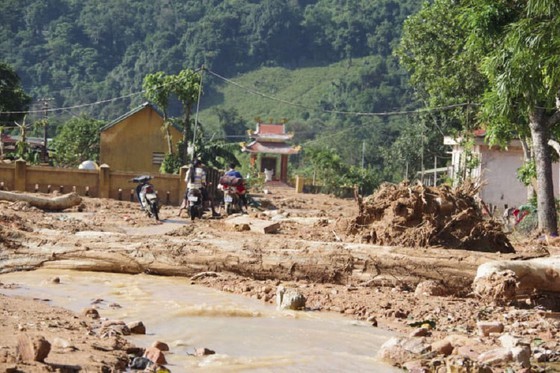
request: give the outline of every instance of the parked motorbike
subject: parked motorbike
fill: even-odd
[[[147,175],[144,175],[133,178],[130,181],[138,184],[135,189],[137,197],[143,209],[149,217],[154,217],[156,221],[159,221],[159,212],[160,206],[158,197],[154,187],[149,181],[153,178]]]
[[[202,192],[196,188],[192,188],[187,191],[187,210],[192,221],[196,218],[202,218],[204,210]]]

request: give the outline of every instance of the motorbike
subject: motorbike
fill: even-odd
[[[159,199],[154,187],[149,181],[153,178],[147,175],[143,175],[132,178],[130,181],[138,184],[135,189],[137,197],[141,205],[142,209],[146,212],[149,217],[154,217],[156,221],[159,221],[159,210],[160,208]]]
[[[196,188],[192,188],[187,191],[187,210],[192,221],[196,218],[202,218],[203,212],[204,212],[203,199],[202,192]]]
[[[243,202],[237,191],[237,188],[233,186],[229,186],[221,185],[221,189],[223,190],[224,198],[223,203],[224,201],[224,207],[226,215],[230,215],[234,213],[240,213],[244,210],[242,209],[243,205]]]

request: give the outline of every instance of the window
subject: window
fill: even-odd
[[[152,164],[157,165],[161,165],[163,162],[165,155],[163,152],[156,152],[152,153]]]

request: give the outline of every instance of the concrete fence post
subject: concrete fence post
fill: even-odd
[[[100,166],[99,171],[99,198],[109,198],[110,190],[110,169],[109,165],[105,164],[104,164]]]
[[[296,178],[296,193],[303,193],[304,181],[304,177],[297,175]]]
[[[26,192],[26,161],[20,158],[21,159],[16,160],[15,165],[14,186],[14,190]]]

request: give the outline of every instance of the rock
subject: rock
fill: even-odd
[[[126,325],[132,334],[146,334],[146,328],[142,321],[135,321],[137,322],[132,322]]]
[[[393,365],[401,365],[408,361],[415,359],[416,355],[409,351],[403,348],[401,344],[403,339],[397,337],[393,337],[384,343],[381,347],[377,354],[377,358]]]
[[[529,346],[525,345],[523,346],[518,346],[511,348],[512,357],[513,361],[519,363],[523,368],[527,368],[530,367],[531,350]]]
[[[241,224],[235,224],[233,225],[233,229],[238,232],[246,231],[250,231],[251,229],[249,225],[250,224],[243,223]]]
[[[82,310],[82,315],[83,315],[92,319],[99,319],[100,317],[99,312],[94,308],[87,308]]]
[[[442,371],[445,373],[465,373],[469,372],[486,373],[491,373],[494,371],[487,367],[483,366],[475,360],[462,356],[456,356],[452,355],[445,358],[445,366],[446,368]]]
[[[393,317],[396,318],[400,319],[404,319],[408,318],[409,312],[405,310],[399,309],[398,309],[393,312]]]
[[[100,334],[106,336],[110,336],[116,334],[125,335],[129,335],[131,334],[130,330],[127,325],[123,321],[117,320],[108,320],[103,322],[101,328]]]
[[[26,334],[18,335],[18,339],[17,350],[18,360],[25,362],[37,361],[38,362],[44,362],[50,352],[51,348],[51,344],[42,336],[30,336]]]
[[[502,346],[502,347],[506,348],[510,348],[510,349],[517,346],[520,342],[519,338],[517,338],[509,334],[505,334],[499,337],[499,339]]]
[[[169,351],[169,347],[166,343],[159,341],[154,341],[151,346],[152,347],[156,348],[162,351]]]
[[[479,362],[490,365],[503,363],[507,362],[512,361],[512,353],[510,349],[504,348],[500,348],[496,349],[490,350],[479,355],[477,359]]]
[[[479,334],[483,336],[487,336],[491,333],[499,333],[503,332],[504,328],[504,325],[500,322],[496,322],[481,321],[477,322],[477,327],[479,331]]]
[[[294,288],[287,288],[281,285],[277,287],[276,298],[277,309],[284,309],[301,310],[305,308],[306,302],[306,298],[298,289]]]
[[[425,342],[424,338],[404,338],[401,342],[401,346],[406,350],[411,352],[415,354],[421,354],[425,353],[429,351],[429,346],[428,346],[423,342]]]
[[[195,356],[203,356],[216,354],[214,353],[216,352],[207,348],[195,348],[195,353],[194,351]]]
[[[461,346],[454,349],[453,354],[458,356],[462,356],[468,358],[472,360],[476,360],[481,353],[478,349],[471,345],[467,345],[465,346]]]
[[[447,288],[444,285],[437,281],[431,280],[421,282],[417,285],[414,293],[416,297],[429,296],[444,296],[448,294]]]
[[[439,354],[446,355],[450,355],[453,351],[453,346],[450,341],[443,339],[445,340],[436,341],[431,344],[431,350]]]
[[[422,327],[414,330],[414,331],[409,334],[409,337],[423,337],[427,336],[431,334],[429,329],[427,328]]]
[[[406,369],[407,372],[412,373],[427,373],[428,369],[422,366],[422,360],[411,360],[413,361],[408,361],[401,366]]]
[[[162,351],[157,348],[153,347],[150,347],[146,349],[144,353],[144,357],[148,358],[151,361],[156,364],[161,365],[167,364],[167,362],[165,356]]]

